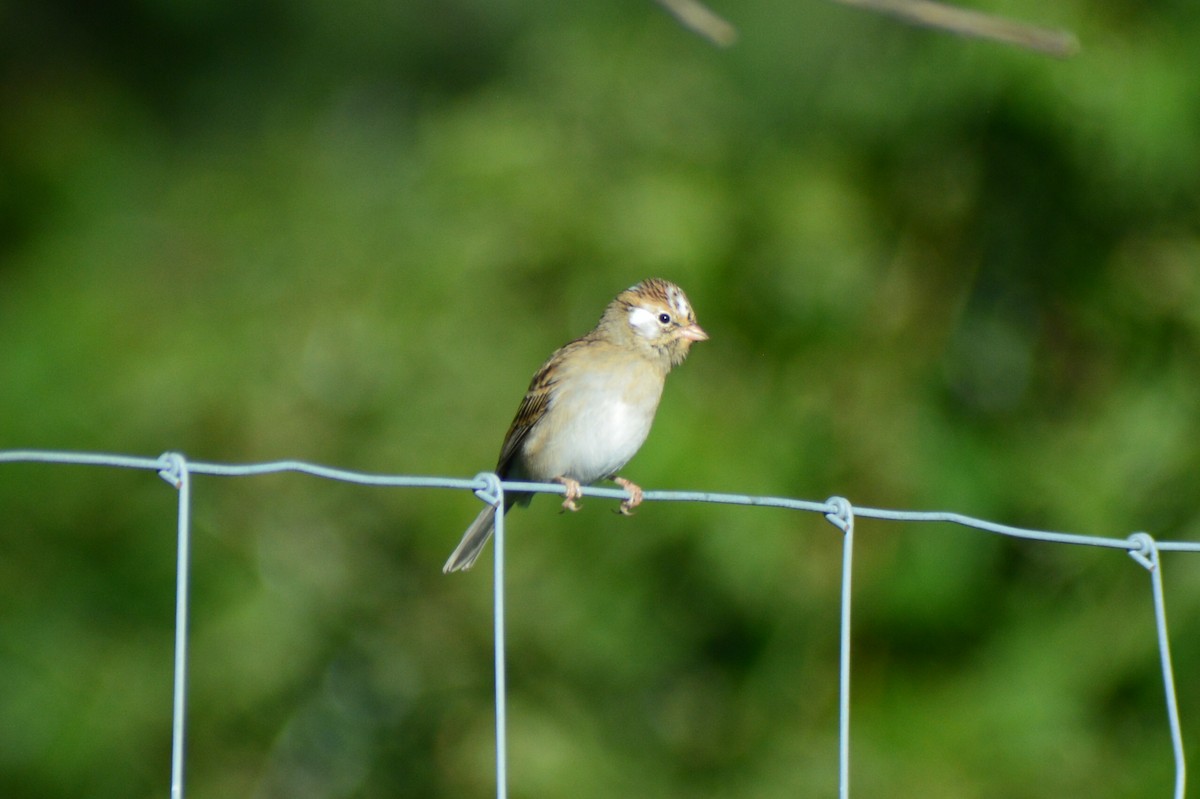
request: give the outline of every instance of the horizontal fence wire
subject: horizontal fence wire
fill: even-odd
[[[1124,539],[1008,526],[954,512],[905,511],[854,506],[841,496],[823,502],[777,497],[714,492],[645,490],[644,501],[709,503],[787,509],[823,514],[843,535],[840,629],[839,689],[839,797],[849,797],[850,673],[852,560],[855,523],[858,517],[901,522],[945,523],[1025,540],[1122,550],[1149,572],[1160,660],[1175,767],[1174,799],[1185,799],[1186,765],[1171,656],[1163,587],[1161,552],[1200,552],[1200,541],[1158,541],[1146,532],[1136,532]],[[441,488],[473,491],[483,502],[502,508],[506,491],[564,495],[567,488],[561,484],[503,481],[493,473],[482,473],[471,479],[367,473],[293,460],[243,464],[224,464],[190,460],[172,451],[155,458],[99,453],[34,450],[0,450],[0,463],[37,463],[107,467],[153,471],[178,490],[175,650],[170,798],[184,798],[184,785],[191,476],[243,477],[294,472],[324,479],[369,486],[407,488]],[[493,610],[496,699],[496,792],[499,799],[507,797],[507,760],[504,595],[504,513],[496,513]],[[584,486],[583,495],[616,499],[630,498],[625,490]]]

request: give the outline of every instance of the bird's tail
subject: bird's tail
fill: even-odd
[[[460,542],[443,567],[443,572],[448,573],[470,569],[492,535],[494,530],[496,507],[491,504],[483,508],[464,534]]]

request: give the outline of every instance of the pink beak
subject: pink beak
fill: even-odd
[[[695,342],[708,340],[710,336],[697,324],[693,323],[680,328],[680,334],[682,338]]]

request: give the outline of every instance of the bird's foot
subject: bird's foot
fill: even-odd
[[[581,486],[579,482],[569,477],[561,476],[553,479],[553,482],[560,483],[566,487],[565,498],[562,507],[564,511],[568,510],[573,512],[579,510],[579,505],[576,501],[582,497]]]
[[[612,480],[630,494],[630,498],[622,502],[619,507],[618,512],[623,515],[627,516],[632,515],[632,510],[642,503],[644,497],[643,490],[637,485],[627,479],[615,475]]]

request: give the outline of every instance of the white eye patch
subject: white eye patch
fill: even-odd
[[[657,334],[660,328],[656,313],[643,307],[632,307],[629,312],[629,323],[640,335],[651,337]]]

